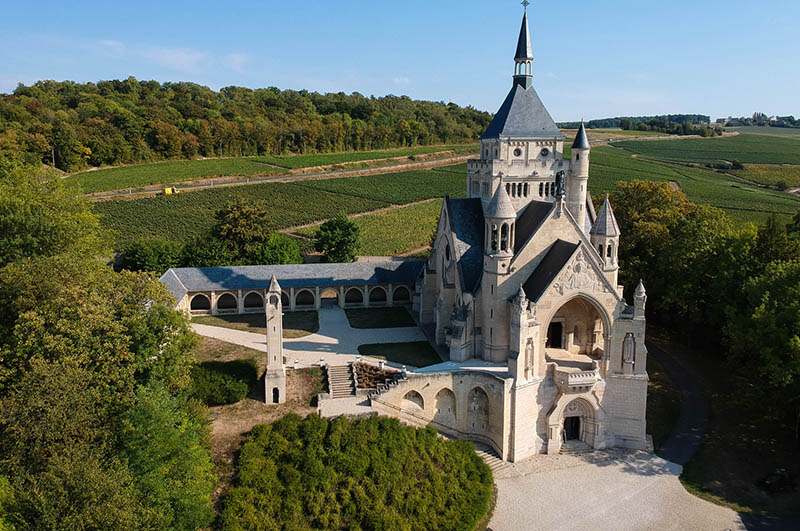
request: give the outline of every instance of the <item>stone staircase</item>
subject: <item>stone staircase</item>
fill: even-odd
[[[500,459],[494,449],[488,445],[476,442],[471,442],[475,448],[476,454],[489,466],[493,473],[500,471],[508,467],[509,463]]]
[[[357,394],[350,364],[340,366],[327,366],[328,387],[330,395],[333,399],[353,396]]]
[[[575,440],[573,441],[568,441],[562,444],[560,454],[571,455],[579,455],[588,453],[594,450],[586,443],[582,441]]]

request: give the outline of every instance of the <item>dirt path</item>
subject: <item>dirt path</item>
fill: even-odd
[[[321,171],[306,173],[315,168],[301,168],[294,170],[287,170],[287,173],[281,175],[225,176],[172,183],[168,185],[177,187],[181,193],[212,188],[248,185],[269,182],[289,182],[307,180],[316,180],[386,174],[415,170],[422,170],[461,163],[475,157],[475,153],[467,155],[458,155],[444,158],[349,170],[325,171],[323,166]],[[127,188],[110,191],[99,192],[85,195],[93,202],[126,199],[136,199],[158,195],[166,184],[158,184],[132,188]]]

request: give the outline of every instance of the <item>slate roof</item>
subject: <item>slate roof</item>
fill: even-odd
[[[531,201],[519,215],[516,222],[515,235],[515,246],[514,250],[515,254],[519,252],[528,240],[538,228],[545,218],[555,206],[555,203],[538,201]]]
[[[582,121],[581,124],[572,146],[573,149],[590,149],[590,146],[586,132],[585,127]]]
[[[518,138],[555,138],[563,140],[564,136],[558,128],[533,87],[527,88],[515,83],[481,139],[505,137]]]
[[[537,302],[547,288],[567,263],[574,254],[578,248],[580,244],[567,242],[559,239],[555,241],[537,267],[529,277],[523,284],[523,288],[529,300]]]
[[[531,60],[533,59],[531,42],[528,26],[527,13],[525,13],[523,17],[522,23],[515,56],[515,60],[520,61]]]
[[[484,234],[484,218],[481,198],[453,199],[445,195],[445,205],[447,209],[451,230],[454,234],[456,255],[463,292],[475,293],[481,280],[483,268]]]
[[[425,264],[425,260],[407,260],[367,263],[307,264],[287,265],[243,266],[192,268],[176,268],[168,270],[161,278],[173,295],[179,300],[188,292],[268,289],[273,274],[282,288],[301,287],[377,284],[405,284],[414,283],[419,276]]]
[[[620,236],[620,231],[607,195],[597,215],[596,219],[590,231],[590,234],[594,235],[614,237]]]

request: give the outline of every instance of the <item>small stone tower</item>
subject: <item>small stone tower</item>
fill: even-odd
[[[281,289],[275,276],[273,274],[267,294],[265,307],[266,317],[267,368],[265,376],[265,402],[270,403],[284,403],[286,399],[286,374],[283,362],[282,339],[282,312]]]
[[[570,175],[567,184],[567,207],[583,230],[586,218],[586,206],[589,172],[590,144],[589,144],[584,124],[582,122],[572,146],[571,154]]]
[[[501,346],[508,344],[507,305],[496,303],[496,295],[499,291],[499,286],[508,275],[510,263],[514,255],[516,213],[501,176],[499,184],[490,203],[484,208],[485,228],[484,269],[482,284],[482,289],[489,292],[482,298],[484,319],[483,336],[485,359],[489,361],[497,361],[506,354],[506,348]]]
[[[595,222],[590,231],[590,237],[593,245],[603,259],[603,269],[612,285],[617,286],[618,264],[618,253],[620,230],[614,215],[614,214],[607,195],[597,215]]]

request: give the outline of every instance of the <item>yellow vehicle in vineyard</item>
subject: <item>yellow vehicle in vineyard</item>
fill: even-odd
[[[162,189],[161,194],[162,195],[176,195],[180,193],[180,189],[179,191],[176,187],[167,187]]]

